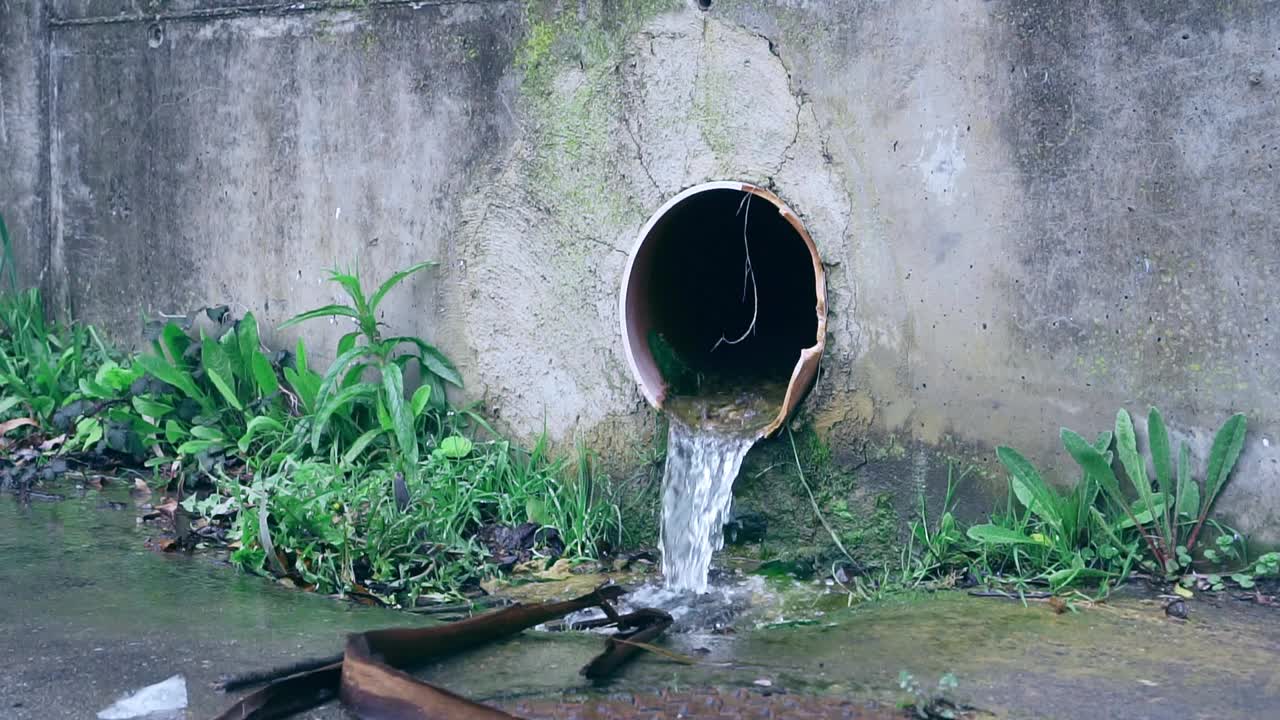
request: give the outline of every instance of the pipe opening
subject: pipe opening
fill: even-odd
[[[825,335],[825,284],[815,246],[796,216],[772,193],[748,184],[722,182],[693,187],[669,201],[648,221],[631,256],[622,297],[624,339],[631,368],[650,402],[661,408],[672,397],[709,394],[751,387],[777,393],[776,404],[783,406],[768,431],[773,432],[797,404],[812,379]]]

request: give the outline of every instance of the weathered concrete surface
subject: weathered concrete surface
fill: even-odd
[[[425,4],[420,9],[404,5],[375,10],[258,14],[168,20],[56,26],[53,43],[54,182],[51,195],[75,316],[105,325],[123,339],[138,338],[138,315],[177,314],[217,300],[277,322],[301,310],[339,300],[338,288],[324,277],[328,267],[359,265],[372,282],[417,260],[440,258],[453,230],[456,201],[487,151],[501,145],[513,118],[502,93],[519,17],[510,3]],[[442,303],[436,283],[420,277],[398,292],[384,319],[393,327],[433,335]],[[342,329],[316,326],[303,331],[326,353]],[[65,6],[73,14],[112,15],[94,3]],[[211,11],[215,3],[185,3]]]
[[[39,285],[47,280],[49,259],[46,162],[47,152],[44,132],[47,125],[44,114],[47,104],[42,96],[46,86],[44,81],[48,51],[44,23],[44,0],[0,0],[0,212],[10,233],[15,263],[23,285]]]
[[[827,261],[831,330],[826,363],[805,414],[839,457],[851,462],[865,437],[884,449],[863,472],[904,494],[939,484],[947,458],[989,462],[995,444],[1011,444],[1064,480],[1075,475],[1056,438],[1062,424],[1088,434],[1110,426],[1119,405],[1139,415],[1153,402],[1200,453],[1229,411],[1247,412],[1253,431],[1220,509],[1263,541],[1280,544],[1280,388],[1276,308],[1280,45],[1280,2],[1068,4],[1045,0],[871,2],[718,0],[704,13],[692,1],[379,3],[363,8],[232,12],[248,3],[189,0],[164,5],[161,20],[123,21],[138,3],[63,2],[52,7],[49,263],[62,271],[73,313],[135,337],[138,311],[178,313],[205,303],[235,301],[273,322],[334,297],[320,270],[357,260],[376,277],[422,257],[442,260],[440,271],[407,287],[385,317],[392,326],[429,336],[460,362],[472,397],[482,397],[509,429],[566,440],[580,433],[620,465],[651,437],[652,422],[621,357],[615,312],[620,274],[637,229],[664,198],[705,179],[736,178],[772,186],[801,215]],[[336,326],[316,344],[325,351],[339,334]]]

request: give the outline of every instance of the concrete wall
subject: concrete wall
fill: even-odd
[[[44,95],[48,52],[44,0],[0,0],[0,209],[11,237],[15,262],[23,285],[42,285],[50,278],[47,194],[47,99]]]
[[[65,308],[127,340],[138,336],[138,314],[177,313],[209,303],[234,302],[273,322],[336,297],[321,270],[357,261],[375,277],[424,257],[443,264],[402,291],[386,322],[433,339],[461,364],[471,398],[483,398],[504,425],[526,436],[544,427],[561,441],[579,432],[621,465],[647,440],[654,421],[627,373],[619,345],[615,298],[627,252],[649,212],[681,189],[709,179],[741,179],[771,186],[800,213],[828,263],[832,330],[823,372],[804,413],[840,458],[853,459],[868,438],[881,449],[866,474],[905,496],[944,477],[946,457],[989,462],[994,444],[1011,444],[1065,479],[1076,476],[1056,439],[1062,424],[1088,434],[1109,427],[1119,405],[1139,415],[1153,402],[1200,453],[1229,411],[1250,415],[1249,445],[1220,508],[1265,542],[1280,543],[1280,320],[1279,313],[1280,1],[1184,2],[715,0],[705,13],[691,0],[303,3],[238,0],[49,0],[46,58],[35,52],[44,5],[1,2],[5,156],[20,160],[0,184],[7,215],[44,255]],[[302,331],[325,351],[343,329],[320,325]]]

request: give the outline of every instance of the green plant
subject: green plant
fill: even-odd
[[[1181,578],[1180,583],[1186,587],[1197,587],[1202,590],[1220,591],[1225,589],[1227,579],[1244,589],[1254,589],[1258,578],[1273,577],[1280,573],[1280,552],[1267,552],[1250,562],[1248,558],[1248,547],[1245,539],[1233,530],[1209,520],[1217,534],[1214,540],[1214,547],[1203,549],[1202,554],[1205,562],[1209,563],[1211,572],[1189,572]]]
[[[82,398],[81,379],[93,378],[100,365],[110,359],[110,352],[91,327],[76,325],[68,327],[46,321],[39,290],[31,289],[0,298],[0,392],[0,419],[16,412],[31,418],[44,427],[65,422],[54,423],[58,411]]]
[[[194,339],[175,323],[167,323],[152,344],[152,353],[135,357],[128,371],[148,376],[128,392],[129,407],[108,412],[108,418],[128,423],[148,453],[154,455],[147,463],[157,465],[194,459],[205,471],[221,463],[230,454],[246,451],[250,440],[269,426],[283,429],[285,414],[279,368],[261,347],[257,322],[251,312],[231,323],[223,310],[205,311],[219,322],[220,334],[211,335],[202,330]],[[105,398],[119,388],[111,387],[98,394]]]
[[[993,517],[993,522],[971,526],[967,533],[981,554],[981,564],[996,574],[1012,572],[1020,582],[1039,580],[1046,582],[1055,590],[1085,581],[1118,582],[1128,575],[1137,543],[1126,543],[1120,536],[1115,518],[1109,517],[1109,506],[1099,504],[1099,485],[1090,475],[1084,474],[1067,493],[1062,493],[1047,483],[1033,464],[1011,447],[999,447],[996,455],[1009,473],[1010,499],[1006,513]],[[1102,433],[1091,447],[1103,453],[1111,443],[1111,433]]]
[[[17,294],[17,282],[16,265],[12,248],[11,239],[2,213],[0,213],[0,279],[4,280],[6,287],[0,288],[0,296]]]
[[[330,279],[339,284],[350,298],[350,304],[331,304],[302,313],[281,324],[281,329],[312,319],[337,316],[351,318],[358,328],[343,336],[338,344],[338,356],[317,384],[312,385],[301,370],[294,375],[303,387],[295,386],[311,414],[309,420],[309,442],[314,451],[320,451],[322,439],[334,424],[360,427],[352,420],[362,408],[372,408],[377,424],[364,430],[346,445],[346,458],[351,459],[380,438],[386,438],[394,465],[410,479],[416,471],[420,454],[417,425],[430,403],[439,409],[444,407],[443,381],[460,386],[462,381],[456,369],[441,352],[419,338],[407,336],[383,337],[377,317],[378,308],[391,290],[411,275],[435,264],[424,261],[396,273],[385,281],[370,295],[366,294],[358,273],[331,272]],[[424,381],[409,400],[405,399],[404,369],[411,363],[415,363]],[[340,427],[330,435],[343,436]]]
[[[1148,418],[1148,444],[1155,476],[1154,489],[1143,458],[1138,452],[1133,424],[1128,412],[1122,408],[1117,414],[1115,428],[1116,450],[1130,485],[1137,497],[1136,502],[1130,501],[1123,492],[1112,468],[1110,454],[1086,442],[1076,433],[1064,428],[1061,435],[1067,450],[1112,502],[1121,507],[1128,518],[1120,526],[1134,528],[1151,555],[1145,566],[1166,578],[1176,577],[1191,568],[1197,541],[1216,499],[1225,485],[1242,449],[1246,431],[1244,415],[1237,414],[1228,419],[1218,431],[1210,451],[1206,473],[1199,482],[1192,477],[1189,448],[1185,442],[1180,445],[1176,472],[1171,458],[1169,437],[1159,409],[1151,407]]]
[[[953,514],[956,489],[973,468],[968,468],[955,477],[954,465],[948,465],[947,485],[941,513],[936,524],[931,527],[928,517],[928,505],[923,493],[918,496],[917,516],[911,523],[909,529],[910,542],[905,554],[916,559],[911,565],[913,578],[917,583],[929,577],[938,577],[968,567],[968,557],[965,551],[965,536]],[[908,566],[904,559],[903,565]]]
[[[238,546],[231,560],[249,571],[283,574],[319,591],[371,595],[389,603],[412,604],[420,595],[453,596],[498,571],[477,537],[487,528],[533,522],[539,526],[539,544],[532,549],[535,556],[593,557],[621,531],[621,515],[607,497],[607,483],[593,474],[586,451],[580,448],[577,461],[547,459],[545,438],[526,454],[504,440],[474,442],[448,450],[449,443],[439,442],[406,483],[413,501],[399,506],[389,486],[396,467],[384,462],[348,464],[319,459],[286,459],[275,472],[257,474],[248,480],[219,473],[217,492],[204,498],[187,497],[184,507],[215,522],[231,522],[228,539]],[[454,428],[448,437],[462,438]]]

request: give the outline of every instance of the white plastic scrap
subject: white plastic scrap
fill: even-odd
[[[144,687],[131,695],[124,697],[109,707],[99,712],[96,716],[101,720],[124,720],[132,718],[154,717],[161,713],[171,713],[185,709],[188,702],[187,689],[184,676],[178,674],[159,683]]]

